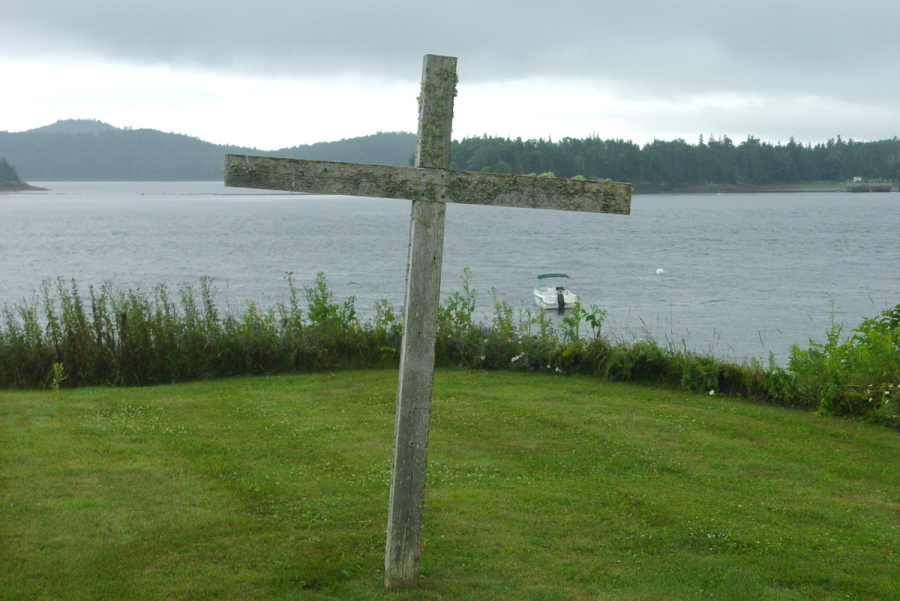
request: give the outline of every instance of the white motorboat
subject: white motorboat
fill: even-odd
[[[548,273],[537,276],[538,282],[534,289],[534,297],[535,303],[539,308],[551,310],[555,309],[561,311],[574,308],[575,304],[578,299],[577,295],[570,291],[568,284],[569,282],[569,276],[561,273]]]

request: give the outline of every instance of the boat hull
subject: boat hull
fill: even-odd
[[[537,307],[544,310],[559,310],[561,303],[563,310],[568,310],[574,308],[578,298],[575,294],[568,290],[558,291],[555,289],[543,289],[535,288],[534,293],[534,300]],[[561,291],[564,298],[562,298],[562,304],[559,297]]]

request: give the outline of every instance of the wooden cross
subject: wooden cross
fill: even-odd
[[[455,57],[425,55],[422,75],[415,168],[234,155],[226,156],[225,186],[412,200],[412,209],[402,338],[385,561],[385,585],[391,588],[416,583],[421,549],[427,451],[441,273],[446,202],[623,214],[630,213],[631,184],[457,171],[449,171],[453,106],[457,81]]]

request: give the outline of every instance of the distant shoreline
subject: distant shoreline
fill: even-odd
[[[0,184],[0,193],[9,192],[36,191],[45,191],[48,189],[39,187],[24,184]]]
[[[633,194],[683,194],[716,193],[788,193],[811,192],[847,192],[847,183],[819,182],[807,182],[805,183],[791,183],[764,185],[720,184],[672,185],[634,184],[633,189]]]
[[[784,193],[817,192],[847,192],[847,183],[821,182],[801,182],[799,183],[790,183],[762,185],[726,184],[709,184],[675,185],[640,183],[633,184],[633,194],[640,195],[663,194],[703,194],[732,193]],[[47,191],[48,188],[33,186],[23,183],[19,185],[6,185],[0,184],[0,192]],[[195,182],[216,182],[222,180],[176,180]],[[96,180],[100,181],[137,181],[135,180]],[[146,180],[153,182],[164,182],[169,180]]]

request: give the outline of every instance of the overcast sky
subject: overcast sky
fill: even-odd
[[[751,135],[773,142],[820,142],[837,136],[871,141],[900,135],[900,3],[896,0],[579,0],[384,0],[0,0],[0,130],[20,131],[71,118],[98,119],[119,127],[152,128],[195,136],[208,141],[272,149],[388,131],[415,131],[418,87],[423,54],[458,56],[459,82],[453,138],[485,134],[527,138],[598,137],[650,141],[727,135],[737,142]]]

